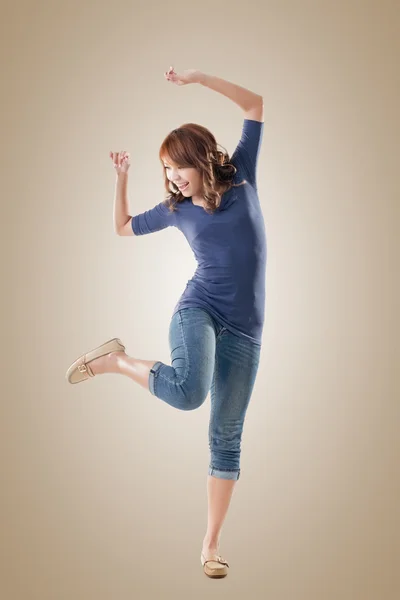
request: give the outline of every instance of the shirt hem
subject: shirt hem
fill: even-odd
[[[249,340],[258,346],[262,346],[262,338],[257,338],[243,332],[239,330],[228,322],[222,317],[211,307],[207,303],[199,301],[190,300],[188,301],[179,301],[175,307],[173,311],[172,317],[181,309],[185,308],[196,307],[204,308],[209,311],[216,320],[224,327],[232,333],[239,336],[243,337]]]

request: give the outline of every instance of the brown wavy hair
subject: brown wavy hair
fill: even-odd
[[[246,184],[245,180],[237,184],[233,183],[234,177],[237,171],[236,167],[230,162],[230,158],[225,148],[218,144],[215,137],[206,127],[193,123],[187,123],[171,131],[162,143],[159,153],[159,157],[163,167],[165,182],[165,188],[168,194],[164,202],[169,208],[171,212],[175,210],[175,206],[180,202],[184,201],[185,197],[176,185],[168,179],[163,162],[167,158],[181,168],[195,168],[200,171],[202,178],[204,199],[206,204],[205,211],[211,214],[219,207],[222,195],[232,187],[236,187]],[[223,149],[218,151],[218,146]]]

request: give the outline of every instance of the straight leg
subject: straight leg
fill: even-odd
[[[208,475],[207,482],[208,512],[208,521],[207,530],[203,542],[202,552],[206,558],[219,553],[219,545],[222,526],[225,519],[236,482],[236,480],[223,479]]]
[[[216,339],[215,367],[211,389],[211,408],[209,428],[210,462],[207,484],[208,502],[208,520],[207,529],[203,542],[203,553],[207,558],[219,553],[219,545],[222,527],[229,507],[235,485],[240,476],[241,440],[245,417],[257,374],[260,356],[260,346],[240,336],[235,335],[223,328]]]

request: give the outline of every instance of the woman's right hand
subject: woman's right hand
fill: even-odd
[[[128,152],[124,151],[118,152],[114,152],[110,151],[110,156],[113,162],[114,169],[118,175],[121,173],[127,173],[129,169],[130,165],[130,156]]]

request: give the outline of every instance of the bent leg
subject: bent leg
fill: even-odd
[[[157,361],[152,360],[152,361],[137,359],[129,356],[124,352],[113,352],[90,361],[90,368],[94,376],[107,373],[122,374],[127,376],[146,389],[149,390],[149,371]]]
[[[214,321],[207,311],[196,307],[180,309],[172,318],[169,331],[169,340],[171,355],[171,365],[167,365],[159,361],[150,368],[149,375],[149,389],[152,394],[176,408],[183,410],[194,410],[203,404],[210,389],[213,375],[215,360],[216,337]]]
[[[169,332],[169,340],[171,355],[171,365],[167,365],[159,361],[137,359],[129,356],[124,352],[114,352],[96,359],[90,362],[91,371],[96,375],[107,373],[114,373],[126,375],[156,396],[176,408],[183,410],[192,410],[199,407],[205,400],[210,389],[215,361],[215,352],[216,334],[214,321],[208,312],[200,308],[192,307],[179,310],[171,320]]]

